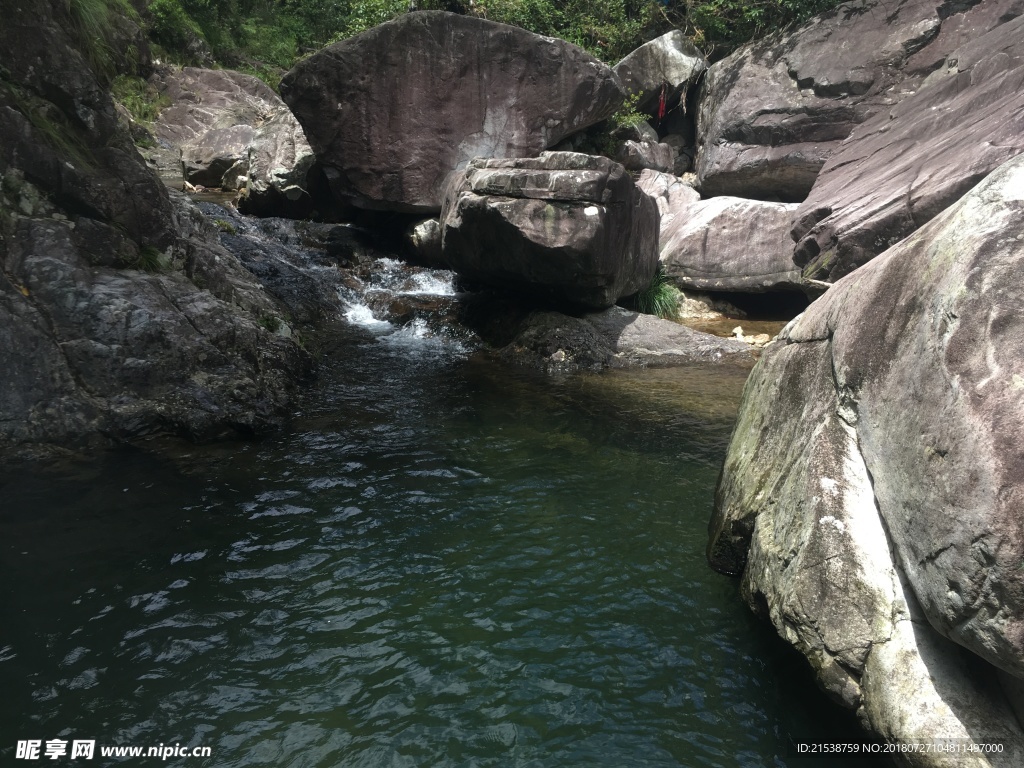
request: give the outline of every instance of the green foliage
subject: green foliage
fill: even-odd
[[[132,75],[120,75],[113,80],[111,87],[111,92],[113,96],[120,104],[126,108],[136,122],[150,124],[155,120],[162,109],[170,104],[170,99],[140,77]]]
[[[157,42],[168,50],[181,53],[187,51],[195,39],[205,39],[199,26],[185,10],[178,0],[153,0],[148,9],[152,20],[149,34]]]
[[[282,322],[280,318],[272,315],[264,315],[259,318],[259,323],[261,327],[273,334],[277,334],[282,329]]]
[[[637,126],[649,119],[649,115],[638,110],[638,105],[644,93],[640,92],[627,97],[623,103],[610,119],[616,128],[629,128]]]
[[[836,6],[840,0],[732,0],[686,0],[682,2],[670,2],[665,10],[665,18],[689,33],[697,44],[710,53],[715,50],[725,53],[744,43],[792,24],[801,22],[816,14]]]
[[[659,266],[651,283],[647,288],[639,292],[628,301],[631,308],[640,313],[655,315],[664,319],[677,320],[679,315],[679,291],[668,280]]]
[[[117,16],[138,20],[138,15],[128,0],[65,0],[81,46],[95,72],[101,77],[112,78],[116,72],[114,36]]]
[[[232,235],[236,235],[236,229],[231,222],[219,218],[213,220],[213,224],[224,233]]]
[[[144,246],[140,249],[138,257],[132,266],[137,269],[151,273],[158,273],[163,271],[165,266],[165,258],[162,252],[158,249],[152,246]]]
[[[612,64],[646,41],[672,28],[684,29],[703,49],[718,56],[753,38],[797,22],[836,5],[838,0],[611,0],[472,0],[417,0],[418,10],[456,10],[570,41]],[[247,68],[273,85],[283,69],[290,68],[297,59],[332,42],[349,37],[408,12],[409,0],[151,0],[148,9],[151,39],[180,62],[194,62],[200,50],[208,48],[217,62],[235,68]],[[63,0],[81,6],[80,16],[87,20],[99,19],[112,8],[127,8],[129,0]],[[85,21],[92,28],[98,27],[96,21]]]

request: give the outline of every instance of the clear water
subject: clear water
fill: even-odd
[[[703,556],[713,488],[742,385],[742,372],[686,370],[549,378],[475,359],[464,347],[412,326],[402,329],[354,326],[330,351],[322,382],[288,434],[261,443],[191,449],[169,462],[131,451],[56,473],[4,475],[0,492],[0,764],[14,764],[16,739],[94,739],[101,745],[203,744],[214,756],[167,761],[178,766],[812,766],[793,757],[792,741],[862,738],[815,690],[803,663],[747,612],[734,581],[710,572]]]

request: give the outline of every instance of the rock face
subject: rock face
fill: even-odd
[[[517,291],[581,307],[602,309],[649,286],[657,266],[658,223],[655,202],[637,189],[622,166],[603,157],[564,152],[545,152],[535,159],[473,161],[465,171],[453,174],[447,188],[442,216],[442,261],[447,267],[467,277],[498,288]]]
[[[316,166],[316,159],[298,123],[284,105],[278,113],[257,128],[247,149],[247,180],[244,194],[239,200],[239,208],[242,212],[259,216],[284,216],[294,218],[304,218],[310,215],[325,195],[318,187],[319,172]]]
[[[976,741],[1005,740],[1005,756],[989,756],[992,765],[1016,765],[1024,745],[1020,726],[998,689],[984,680],[1002,675],[1006,690],[1019,690],[1024,671],[1024,539],[1020,511],[1024,498],[1024,456],[1019,437],[1023,430],[1024,323],[1018,311],[1024,294],[1016,269],[1024,258],[1024,158],[1003,165],[960,201],[904,241],[839,282],[787,328],[767,351],[749,380],[717,494],[709,547],[709,559],[718,570],[743,574],[743,589],[752,606],[770,618],[781,634],[809,658],[826,690],[859,712],[867,724],[895,741],[972,736]],[[963,656],[944,636],[993,665],[988,674],[963,662]],[[914,765],[932,765],[930,755],[908,756]]]
[[[925,76],[942,63],[952,50],[1022,12],[1020,0],[992,0],[978,4],[916,0],[882,3],[877,0],[857,0],[820,15],[793,31],[775,35],[746,47],[712,66],[707,73],[698,120],[697,171],[704,196],[729,195],[799,203],[808,194],[823,163],[854,127],[891,107],[916,90]]]
[[[661,217],[659,240],[660,260],[664,274],[680,289],[700,291],[761,292],[780,290],[800,290],[801,275],[792,258],[792,243],[789,232],[797,205],[765,202],[731,197],[717,197],[702,201],[697,192],[672,176],[645,171],[638,182],[639,187],[657,200]]]
[[[1000,25],[954,51],[916,93],[857,128],[847,141],[830,157],[798,215],[792,236],[798,241],[796,258],[808,277],[833,281],[862,265],[915,230],[951,204],[1001,163],[1024,151],[1024,16]]]
[[[619,149],[616,159],[629,171],[640,171],[649,169],[660,172],[671,171],[675,164],[677,154],[670,145],[664,143],[648,142],[638,142],[629,140],[624,142]]]
[[[179,71],[169,71],[160,78],[161,93],[172,102],[162,110],[153,128],[157,139],[180,150],[184,179],[195,185],[233,190],[245,189],[243,208],[257,215],[282,214],[300,217],[308,214],[313,206],[309,190],[315,182],[314,169],[315,157],[297,121],[274,91],[257,78],[240,72],[186,67]]]
[[[662,100],[667,111],[685,103],[687,93],[707,68],[706,59],[681,30],[674,30],[641,46],[622,59],[613,69],[621,81],[627,95],[642,94],[638,106],[645,111],[656,115]]]
[[[440,209],[444,179],[452,170],[463,168],[473,157],[530,157],[612,114],[623,100],[618,80],[609,68],[571,44],[482,19],[441,12],[420,12],[407,14],[325,49],[300,63],[282,79],[281,92],[305,130],[337,196],[363,207],[411,212],[435,212]]]
[[[77,46],[66,4],[27,0],[5,8],[0,43],[5,55],[0,91],[0,361],[0,456],[50,454],[167,433],[203,439],[263,431],[281,420],[295,382],[308,366],[308,358],[294,341],[271,333],[260,321],[282,315],[281,308],[231,256],[212,241],[208,223],[182,200],[173,203],[161,181],[147,167],[116,119],[113,103]]]
[[[65,3],[52,5],[27,1],[5,8],[0,33],[0,48],[5,52],[0,77],[0,176],[16,168],[31,182],[28,188],[37,187],[52,204],[110,224],[108,251],[115,252],[126,234],[134,242],[164,248],[173,241],[169,200],[163,185],[148,171],[126,132],[121,130],[105,85],[93,74],[84,55],[77,49]]]

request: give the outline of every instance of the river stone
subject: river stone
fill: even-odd
[[[1019,0],[994,0],[980,5],[926,0],[904,0],[883,4],[877,0],[857,0],[820,14],[794,30],[781,32],[746,46],[711,67],[706,76],[698,119],[698,151],[696,168],[704,196],[726,195],[798,202],[807,196],[823,163],[858,124],[890,108],[915,91],[930,66],[944,58],[970,30],[979,35],[1008,15],[1015,15]],[[1001,16],[982,7],[1000,6]],[[940,34],[946,24],[952,28],[949,34]]]
[[[314,198],[316,191],[315,176],[317,172],[315,156],[298,122],[288,109],[282,105],[280,111],[256,129],[247,148],[247,177],[243,194],[239,200],[239,209],[244,213],[262,216],[284,216],[292,218],[306,218],[313,212],[316,202]]]
[[[664,143],[648,142],[625,141],[618,149],[615,159],[629,171],[640,171],[649,169],[660,172],[671,171],[674,167],[677,154],[670,145]]]
[[[331,46],[297,64],[281,81],[281,92],[305,130],[337,196],[366,208],[435,213],[440,210],[445,177],[475,157],[531,157],[565,137],[610,116],[623,101],[618,79],[608,67],[571,44],[479,18],[436,11],[410,13]]]
[[[644,44],[626,56],[614,67],[614,71],[621,81],[627,95],[641,94],[637,107],[651,114],[657,114],[658,104],[663,92],[667,108],[673,108],[685,102],[687,93],[707,68],[707,63],[703,55],[681,30],[673,30]]]
[[[522,364],[552,370],[568,371],[692,365],[725,365],[747,370],[754,364],[754,357],[748,344],[733,339],[720,337],[694,330],[678,323],[614,306],[599,312],[569,315],[555,311],[532,309],[520,302],[499,296],[480,294],[468,300],[463,311],[462,322],[473,329],[504,358]]]
[[[155,78],[161,92],[171,103],[161,111],[154,125],[154,134],[161,143],[179,149],[183,178],[191,184],[230,190],[245,190],[242,205],[246,212],[258,215],[291,215],[299,218],[310,214],[314,206],[311,196],[315,158],[300,125],[277,94],[257,77],[234,71],[186,67],[180,70],[168,69]]]
[[[808,277],[833,281],[862,265],[915,230],[951,204],[1002,162],[1024,151],[1024,17],[1016,17],[954,51],[918,92],[860,126],[826,163],[810,195],[799,210],[792,236],[797,240],[796,259]]]
[[[659,248],[662,271],[679,289],[694,291],[758,292],[801,289],[801,274],[792,261],[792,243],[788,233],[797,205],[723,197],[701,200],[698,192],[682,178],[645,169],[637,183],[638,187],[656,201],[660,216]]]
[[[656,206],[649,196],[639,191],[622,166],[604,157],[564,152],[543,152],[539,158],[507,160],[473,160],[465,170],[451,175],[441,216],[442,236],[442,260],[447,267],[481,283],[582,307],[602,309],[649,286],[657,266],[658,224]]]
[[[991,763],[1013,765],[1024,747],[1020,726],[999,690],[983,685],[976,660],[966,673],[957,648],[938,637],[945,636],[1014,678],[1024,678],[1024,543],[1020,515],[1024,497],[1024,458],[1019,437],[1024,431],[1024,323],[1019,312],[1024,292],[1016,270],[1024,258],[1024,157],[1006,163],[961,200],[910,237],[833,286],[768,347],[749,380],[717,492],[708,555],[717,569],[743,575],[743,588],[753,608],[769,616],[781,634],[810,658],[824,687],[860,713],[872,728],[899,742],[970,734],[976,741],[1005,740],[1006,754]],[[932,765],[924,755],[911,764]]]
[[[800,290],[802,282],[800,272],[792,260],[792,243],[789,232],[797,205],[765,202],[732,197],[718,197],[688,202],[673,212],[674,216],[660,229],[660,258],[664,274],[673,283],[683,289],[702,291],[762,292],[784,290]]]

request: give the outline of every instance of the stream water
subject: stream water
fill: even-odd
[[[795,758],[794,741],[863,740],[850,719],[814,689],[807,667],[742,605],[736,581],[711,573],[702,556],[714,485],[734,418],[744,372],[685,369],[556,377],[513,368],[479,357],[462,341],[434,335],[422,321],[399,327],[374,317],[367,305],[351,298],[318,383],[287,433],[258,443],[191,448],[168,460],[132,450],[108,455],[87,465],[0,477],[0,725],[0,763],[15,765],[17,740],[96,740],[96,763],[59,759],[45,764],[122,764],[99,756],[99,746],[208,745],[211,757],[127,760],[131,765],[226,766],[809,766],[830,764]],[[446,293],[447,285],[432,275],[415,278],[408,292]]]

